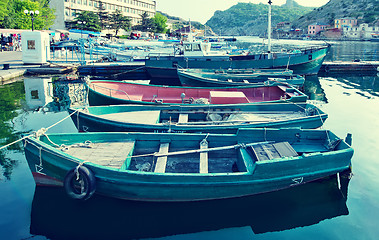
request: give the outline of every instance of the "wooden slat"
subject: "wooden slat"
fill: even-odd
[[[279,142],[281,143],[277,143],[273,144],[274,147],[281,157],[285,157],[298,156],[297,152],[295,151],[291,145],[287,142]]]
[[[208,173],[208,152],[201,152],[200,155],[200,173]],[[200,149],[207,149],[208,147],[208,142],[205,140],[203,140],[200,144]]]
[[[94,143],[90,144],[90,147],[80,147],[72,146],[64,153],[66,153],[87,162],[91,162],[100,165],[108,167],[117,168],[121,168],[125,161],[128,155],[133,148],[135,143],[134,141],[128,141],[124,142],[114,142]]]
[[[178,124],[179,123],[187,123],[188,121],[188,114],[183,114],[185,113],[181,114],[183,113],[179,114]]]
[[[167,160],[167,156],[162,156],[157,158],[156,164],[154,172],[160,173],[164,173],[166,169]],[[159,153],[162,154],[167,154],[168,152],[169,147],[169,143],[161,143],[160,146]]]

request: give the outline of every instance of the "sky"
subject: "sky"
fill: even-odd
[[[240,2],[250,2],[256,4],[263,3],[268,5],[268,0],[156,0],[157,10],[168,14],[172,16],[178,17],[182,18],[186,20],[197,21],[203,24],[210,19],[213,15],[215,11],[219,10],[223,11]],[[294,0],[299,4],[303,6],[319,7],[324,5],[330,0]],[[272,0],[272,5],[280,5],[285,4],[286,0]]]

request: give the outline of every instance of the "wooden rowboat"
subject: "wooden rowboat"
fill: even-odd
[[[143,201],[194,201],[238,197],[287,188],[338,173],[350,167],[353,150],[347,143],[328,130],[304,130],[296,128],[284,129],[240,129],[237,134],[129,133],[94,133],[42,134],[25,139],[25,152],[28,163],[37,185],[63,186],[70,197],[77,199],[87,200],[95,193],[116,198]]]
[[[286,85],[270,86],[243,86],[224,88],[182,87],[151,85],[114,81],[96,80],[86,82],[89,92],[88,98],[90,105],[134,104],[159,105],[186,104],[198,104],[202,105],[217,104],[244,104],[259,103],[263,102],[267,103],[282,102],[306,102],[307,96],[295,88]]]
[[[178,76],[180,81],[183,86],[191,86],[214,87],[241,86],[249,85],[252,86],[261,84],[270,85],[287,84],[300,87],[304,84],[305,78],[299,75],[293,75],[293,70],[277,69],[232,69],[228,70],[218,69],[178,69]]]
[[[224,133],[236,133],[239,128],[274,127],[298,127],[311,129],[321,127],[328,116],[315,106],[311,104],[277,103],[266,103],[268,104],[232,105],[210,105],[201,107],[195,104],[179,105],[126,105],[94,106],[82,108],[72,108],[68,109],[71,115],[72,120],[79,131],[100,132],[125,132],[129,131],[136,132],[201,132]]]

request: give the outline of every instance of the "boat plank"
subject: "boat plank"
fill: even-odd
[[[162,156],[157,158],[156,164],[154,172],[159,173],[164,173],[166,169],[167,160],[167,156]],[[160,146],[159,153],[163,154],[168,153],[169,145],[169,143],[161,143]]]
[[[179,118],[178,123],[187,123],[188,121],[188,113],[184,113],[182,114],[183,113],[179,114]]]
[[[201,152],[200,155],[200,173],[208,173],[208,152]],[[208,142],[205,140],[203,140],[200,144],[200,149],[207,149],[208,147]]]
[[[86,162],[89,162],[108,167],[117,168],[121,168],[125,161],[127,156],[134,147],[135,141],[127,141],[123,142],[115,142],[93,143],[88,147],[69,147],[66,153],[69,154]]]

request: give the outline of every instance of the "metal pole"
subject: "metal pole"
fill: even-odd
[[[268,53],[272,52],[271,51],[271,2],[272,4],[271,0],[269,0],[268,5],[269,3],[268,19]]]

